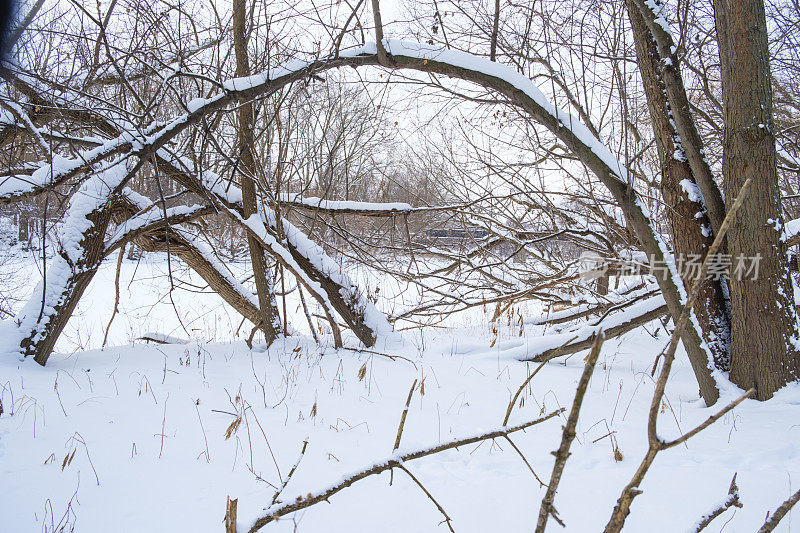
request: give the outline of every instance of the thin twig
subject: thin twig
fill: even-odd
[[[506,434],[505,438],[522,459],[528,468],[540,485],[541,488],[547,486],[539,477],[534,470],[524,455],[521,451],[511,439]]]
[[[455,533],[451,523],[452,520],[441,505],[437,501],[432,495],[424,486],[408,469],[401,465],[399,468],[405,472],[420,488],[428,497],[434,504],[443,516],[444,516],[445,520],[444,521],[452,533]]]
[[[715,422],[734,408],[755,393],[755,389],[751,388],[735,400],[731,402],[722,409],[691,430],[680,437],[671,441],[665,442],[661,442],[660,449],[667,449],[679,445],[706,428]]]
[[[308,443],[308,436],[303,442],[302,448],[299,456],[295,463],[288,473],[287,478],[283,482],[280,488],[274,494],[270,505],[275,505],[277,502],[280,495],[285,488],[288,484],[302,459],[306,451]]]
[[[336,349],[343,350],[347,350],[352,351],[358,353],[363,353],[385,357],[391,360],[401,359],[410,363],[417,369],[416,363],[412,360],[403,356],[395,354],[389,354],[373,350],[362,348],[357,348],[342,346]]]

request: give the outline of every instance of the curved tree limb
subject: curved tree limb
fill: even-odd
[[[505,95],[513,106],[519,107],[554,134],[594,172],[614,197],[645,251],[653,261],[665,264],[670,274],[658,280],[670,313],[678,317],[686,299],[686,292],[679,277],[672,257],[663,241],[651,225],[649,214],[628,181],[626,169],[591,133],[589,129],[569,114],[552,106],[528,78],[506,66],[467,54],[420,44],[389,40],[380,43],[391,55],[392,68],[407,69],[440,74],[472,82]],[[236,79],[223,83],[225,91],[205,100],[186,113],[171,120],[147,137],[138,139],[135,146],[129,141],[130,153],[142,159],[156,154],[174,137],[198,123],[208,114],[223,109],[233,102],[268,95],[284,86],[318,72],[347,65],[355,67],[380,64],[376,44],[368,44],[356,49],[341,53],[337,56],[309,61],[300,61],[243,79]],[[695,323],[691,320],[681,335],[703,396],[708,404],[714,403],[719,394],[708,367],[709,356]],[[106,156],[88,153],[88,164]],[[59,180],[74,174],[78,170],[59,172]]]

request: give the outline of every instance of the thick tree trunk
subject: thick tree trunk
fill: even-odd
[[[36,362],[44,366],[52,352],[57,340],[75,309],[80,299],[92,280],[99,264],[96,251],[102,251],[102,237],[104,230],[99,229],[86,236],[83,243],[87,253],[86,261],[79,267],[73,270],[66,283],[58,287],[47,287],[48,281],[43,279],[43,297],[47,297],[47,290],[55,290],[59,292],[57,298],[58,304],[52,308],[52,313],[42,313],[34,328],[29,329],[20,344],[24,356],[33,356]],[[107,224],[107,221],[100,221],[99,225]]]
[[[45,365],[57,340],[104,257],[104,237],[111,218],[110,198],[127,177],[126,170],[120,163],[110,169],[88,178],[72,196],[59,236],[58,253],[47,263],[43,273],[43,278],[29,301],[18,316],[19,349],[24,356],[33,356],[37,363]]]
[[[710,222],[715,234],[719,232],[726,211],[721,193],[705,156],[702,139],[694,121],[680,68],[680,63],[677,53],[677,47],[670,32],[663,13],[666,8],[663,0],[626,0],[629,11],[637,7],[655,42],[657,54],[661,62],[658,67],[665,94],[669,104],[673,120],[672,128],[676,131],[683,145],[683,153],[694,178],[702,194]]]
[[[676,142],[679,137],[672,115],[664,82],[663,70],[664,66],[660,59],[657,45],[641,13],[634,5],[634,0],[627,0],[628,13],[634,38],[638,63],[644,87],[662,169],[662,195],[667,206],[666,213],[671,225],[675,254],[685,260],[694,255],[704,256],[711,245],[714,237],[703,197],[698,187],[682,145]],[[714,359],[715,366],[721,370],[729,371],[730,320],[726,295],[727,289],[722,280],[694,280],[691,269],[683,268],[681,273],[686,287],[691,287],[697,281],[702,283],[694,308],[705,340]]]
[[[243,205],[243,214],[246,219],[257,212],[257,197],[255,185],[256,168],[254,153],[254,125],[253,108],[251,102],[242,102],[238,109],[238,130],[237,141],[239,154],[238,169],[241,176],[241,185]],[[247,238],[257,294],[262,316],[258,324],[264,334],[269,345],[283,330],[278,313],[273,284],[268,271],[264,249],[255,237],[249,234]],[[247,41],[245,0],[235,0],[233,6],[233,30],[237,77],[244,77],[250,75]]]
[[[731,380],[742,388],[755,387],[757,399],[769,399],[778,388],[798,377],[800,358],[795,344],[798,338],[793,292],[785,246],[781,240],[782,220],[777,172],[766,20],[763,0],[715,0],[714,4],[722,75],[725,129],[723,165],[726,199],[730,205],[747,177],[754,177],[749,193],[729,229],[728,242],[734,265],[739,257],[761,256],[757,279],[750,275],[731,278],[731,313],[732,317]]]

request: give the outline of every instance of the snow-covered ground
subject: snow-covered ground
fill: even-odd
[[[109,332],[109,347],[99,350],[114,301],[114,261],[103,266],[45,369],[30,361],[0,360],[0,481],[0,532],[51,531],[68,523],[65,531],[222,531],[226,497],[238,498],[239,530],[244,532],[263,511],[298,458],[305,438],[309,446],[280,500],[291,501],[391,455],[402,408],[414,379],[425,384],[414,392],[403,436],[403,449],[420,448],[501,425],[509,399],[534,367],[511,357],[542,334],[544,327],[503,323],[496,334],[487,322],[494,309],[476,310],[451,327],[409,331],[379,342],[374,351],[403,358],[317,345],[304,333],[250,351],[242,340],[250,334],[238,316],[213,295],[177,289],[170,294],[164,257],[154,255],[141,262],[123,262],[120,311]],[[765,404],[749,400],[686,445],[660,453],[633,506],[626,531],[670,532],[687,530],[724,497],[735,472],[744,507],[719,517],[707,531],[752,532],[800,483],[800,387],[793,385]],[[601,531],[614,504],[646,450],[646,418],[654,383],[648,370],[669,339],[657,322],[605,344],[580,415],[577,437],[554,503],[569,531]],[[532,531],[544,491],[509,443],[498,439],[410,462],[407,466],[452,517],[455,532]],[[434,505],[404,472],[369,477],[322,503],[268,525],[263,531],[448,531]],[[583,353],[547,365],[533,380],[512,415],[511,423],[524,422],[571,403],[583,366]],[[672,376],[660,420],[660,433],[674,437],[714,413],[701,402],[689,364],[681,351]],[[512,437],[540,478],[547,482],[565,417],[542,423]],[[190,340],[187,344],[149,345],[136,340],[148,331]],[[33,281],[39,275],[31,261],[5,267]],[[287,307],[297,328],[305,332],[303,312],[290,297]],[[800,530],[789,515],[778,531]],[[356,348],[353,335],[345,343]],[[615,460],[615,445],[623,458]]]

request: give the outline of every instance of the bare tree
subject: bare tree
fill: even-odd
[[[725,122],[724,181],[727,200],[731,202],[736,190],[750,177],[754,178],[753,190],[732,224],[728,241],[730,253],[736,259],[759,256],[761,260],[757,279],[731,279],[732,340],[731,345],[731,380],[741,386],[755,388],[759,399],[769,399],[776,390],[797,377],[800,370],[800,355],[796,346],[798,334],[792,282],[789,271],[785,245],[782,239],[783,220],[777,174],[771,81],[764,0],[750,0],[738,2],[719,0],[714,3],[721,65]]]
[[[237,169],[241,176],[241,183],[243,210],[243,217],[248,218],[258,212],[255,179],[256,165],[253,151],[255,143],[253,109],[249,101],[239,105],[238,120],[237,148],[238,152]],[[247,238],[255,285],[262,317],[257,325],[264,333],[268,344],[284,331],[278,313],[273,282],[268,274],[264,249],[252,234],[248,234]],[[233,4],[233,22],[232,27],[236,60],[236,77],[243,77],[250,75],[246,14],[246,0],[236,0]]]

